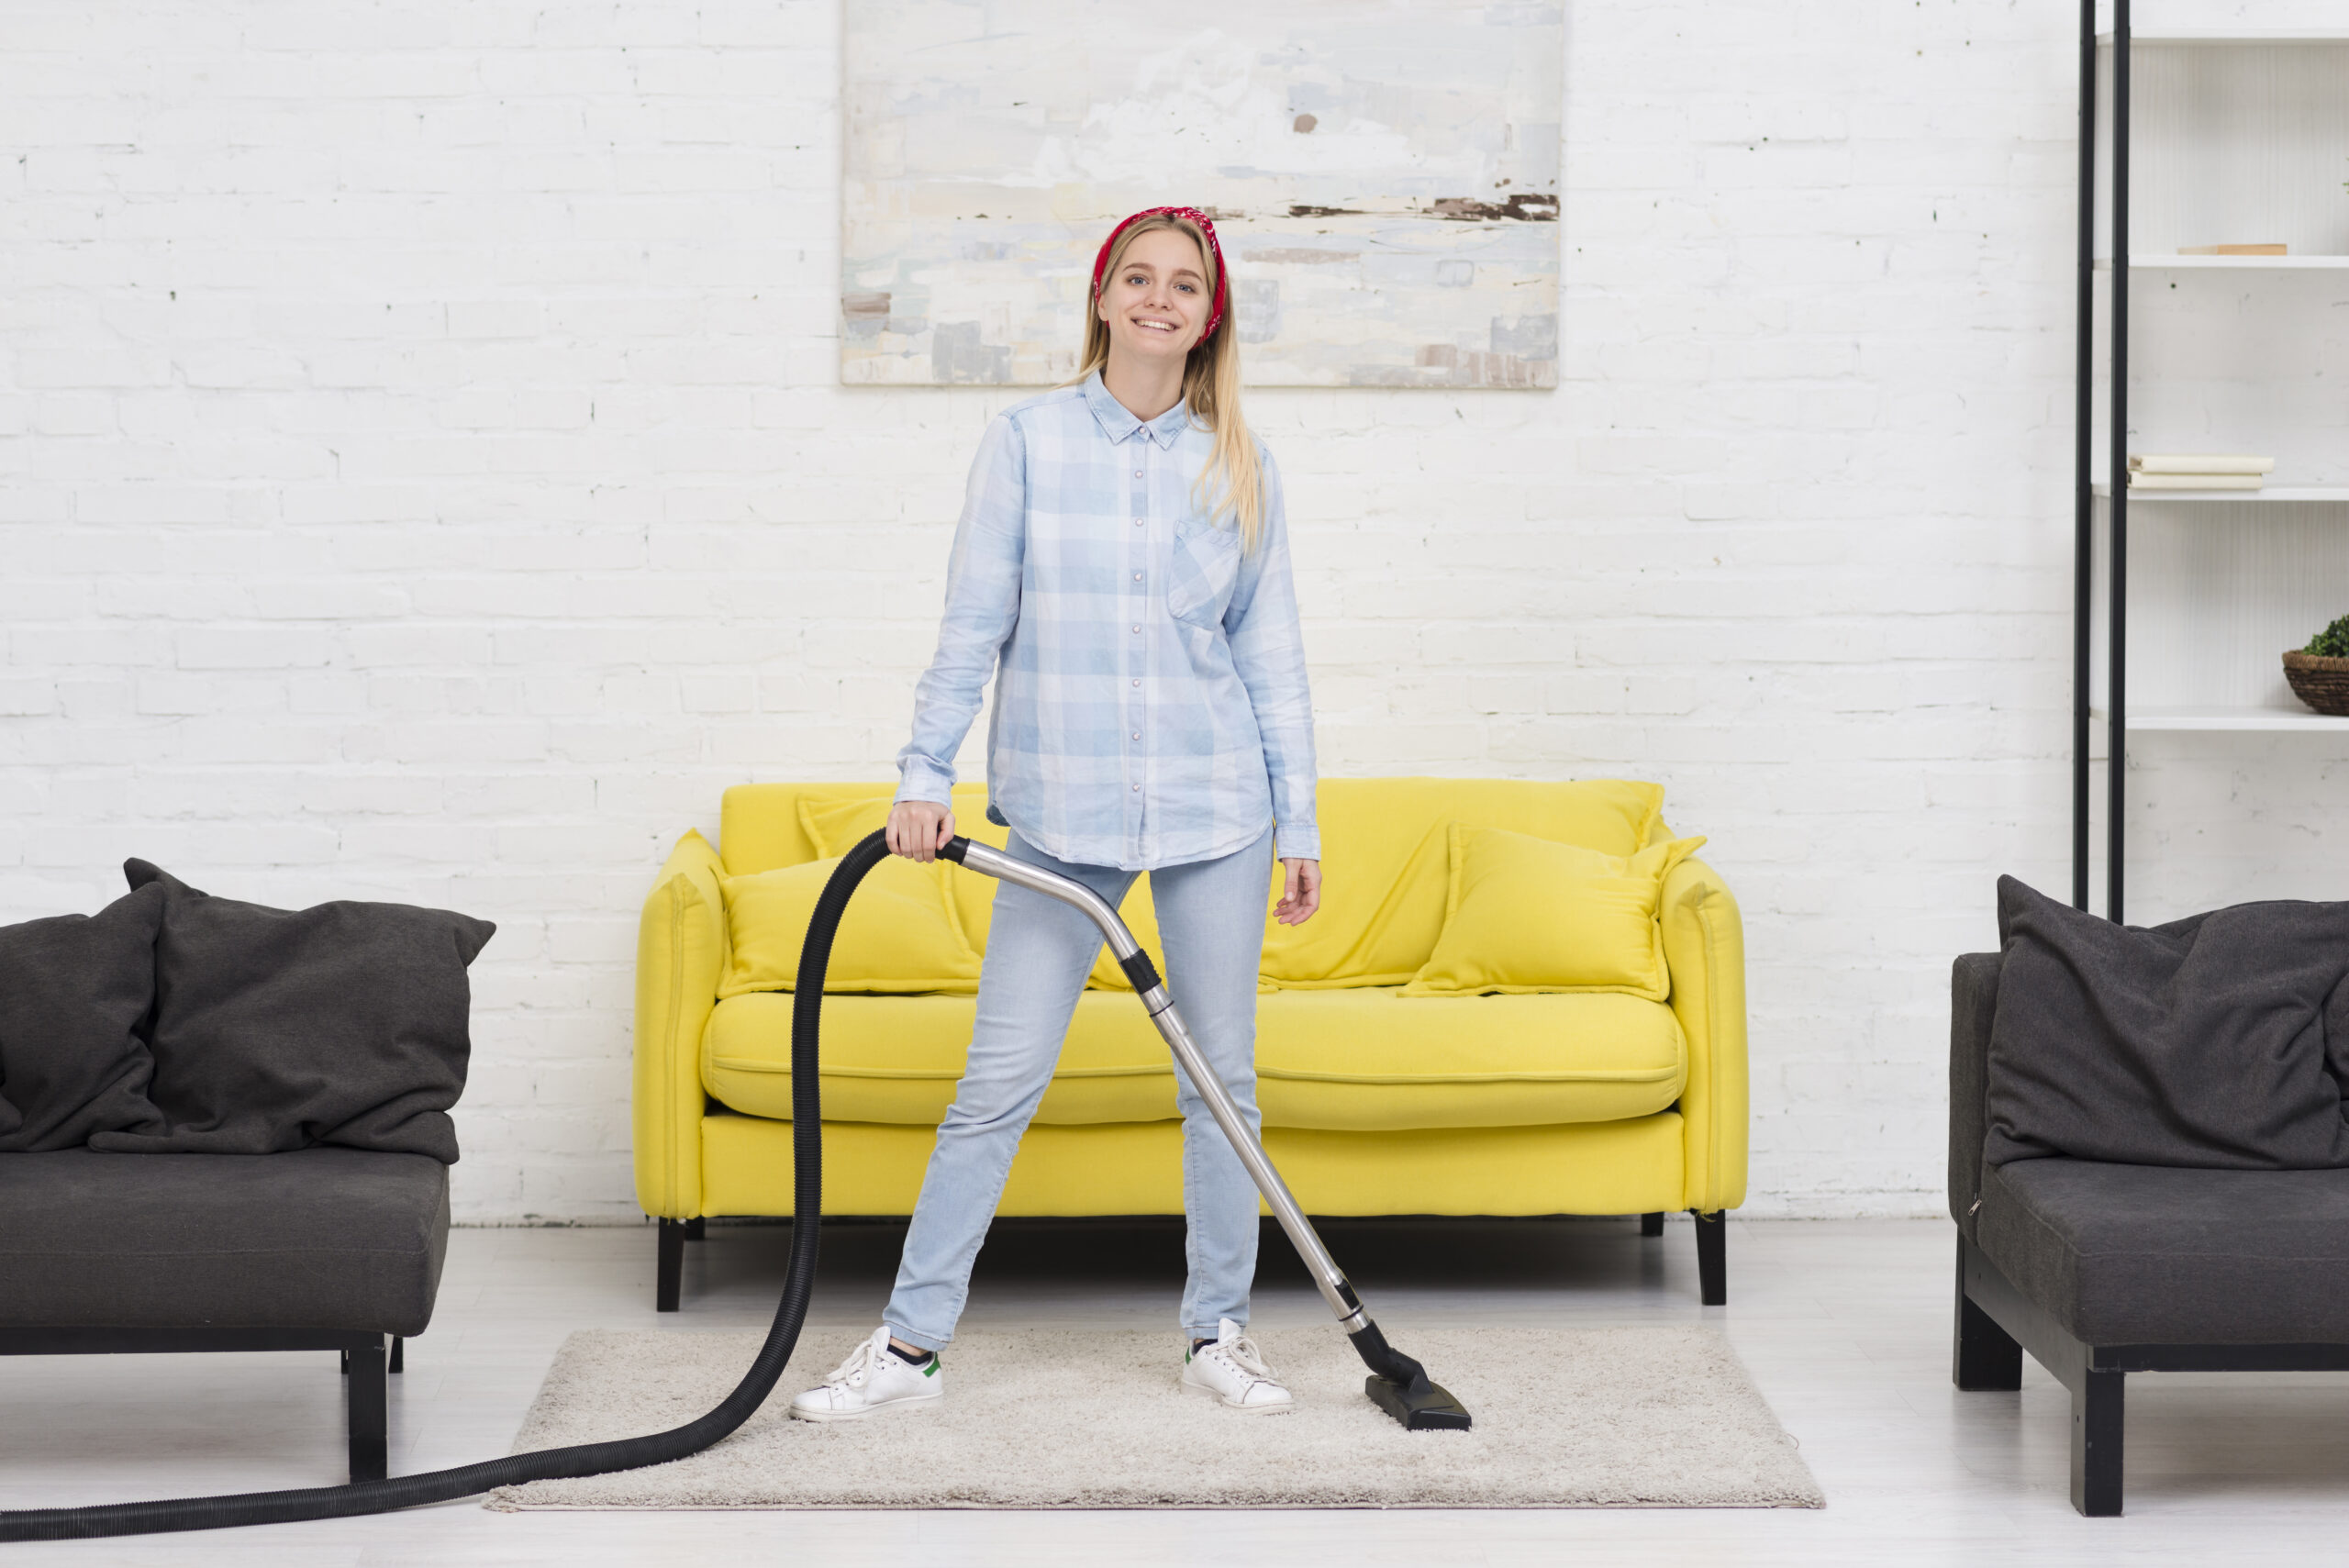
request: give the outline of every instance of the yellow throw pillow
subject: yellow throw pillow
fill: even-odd
[[[819,856],[841,855],[863,838],[885,826],[895,797],[883,795],[820,807],[803,801],[798,807],[802,827]],[[984,955],[997,880],[946,862],[934,862],[946,867],[945,874],[963,936],[973,953]],[[1008,845],[1008,829],[986,819],[987,795],[983,784],[955,785],[950,797],[957,834],[1001,851]]]
[[[1448,825],[1454,821],[1481,824],[1626,857],[1661,837],[1662,786],[1651,783],[1614,780],[1567,782],[1404,777],[1321,780],[1317,790],[1325,894],[1323,906],[1310,920],[1293,928],[1267,919],[1261,972],[1281,990],[1402,985],[1429,961],[1446,917]]]
[[[892,855],[873,868],[852,898],[835,939],[824,982],[826,992],[975,994],[980,960],[966,942],[940,862],[926,866]],[[795,989],[801,952],[818,896],[841,859],[828,858],[749,875],[720,878],[731,943],[731,961],[718,992],[721,999],[751,992]]]
[[[1654,844],[1626,858],[1497,828],[1454,824],[1450,827],[1450,878],[1444,926],[1431,957],[1399,995],[1410,996],[1571,991],[1620,992],[1661,1001],[1670,993],[1659,918],[1661,890],[1670,870],[1706,841],[1698,837]]]
[[[836,856],[885,824],[894,797],[881,796],[823,806],[802,802],[799,810],[802,826],[819,854]],[[994,877],[940,862],[944,866],[961,929],[972,951],[983,957],[991,926],[994,895],[999,884]],[[982,786],[956,786],[952,802],[957,833],[1001,851],[1008,846],[1008,830],[985,819],[986,795]],[[1146,873],[1138,878],[1119,907],[1120,916],[1155,961],[1163,959]],[[1132,990],[1106,943],[1086,981],[1090,989]]]

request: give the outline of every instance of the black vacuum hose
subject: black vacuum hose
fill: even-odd
[[[808,1305],[817,1266],[821,1209],[821,1139],[818,1048],[824,979],[837,927],[858,884],[888,853],[883,831],[875,831],[849,851],[821,891],[803,949],[795,996],[792,1051],[795,1176],[794,1224],[787,1274],[773,1324],[750,1369],[736,1388],[709,1413],[664,1433],[534,1451],[433,1473],[324,1487],[70,1508],[0,1511],[0,1541],[45,1540],[213,1529],[372,1514],[442,1502],[531,1481],[595,1475],[672,1462],[707,1449],[738,1429],[768,1399],[796,1346]]]

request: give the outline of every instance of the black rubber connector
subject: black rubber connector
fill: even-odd
[[[1121,969],[1137,992],[1145,994],[1160,985],[1163,982],[1146,951],[1138,950],[1135,953],[1119,961]]]
[[[967,837],[958,835],[951,838],[947,844],[938,851],[940,857],[959,864],[963,862],[970,841]]]

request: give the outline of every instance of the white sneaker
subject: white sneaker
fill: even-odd
[[[1288,1390],[1274,1379],[1254,1343],[1245,1336],[1241,1325],[1227,1318],[1219,1320],[1218,1337],[1213,1342],[1187,1351],[1181,1382],[1184,1389],[1215,1396],[1225,1406],[1250,1414],[1280,1414],[1291,1412],[1294,1401]]]
[[[891,1349],[889,1330],[885,1325],[858,1347],[820,1385],[796,1397],[789,1409],[790,1418],[817,1422],[860,1419],[887,1407],[918,1404],[940,1398],[943,1390],[941,1359],[934,1352],[927,1363],[917,1368],[904,1360]]]

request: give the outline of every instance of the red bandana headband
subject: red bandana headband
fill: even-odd
[[[1227,271],[1213,223],[1201,210],[1188,206],[1162,206],[1142,210],[1122,220],[1113,229],[1098,251],[1093,271],[1092,298],[1097,304],[1106,270],[1119,237],[1138,221],[1159,214],[1171,215],[1195,223],[1203,233],[1213,258],[1216,279],[1210,314],[1199,340],[1203,343],[1212,337],[1226,313],[1228,302]]]

